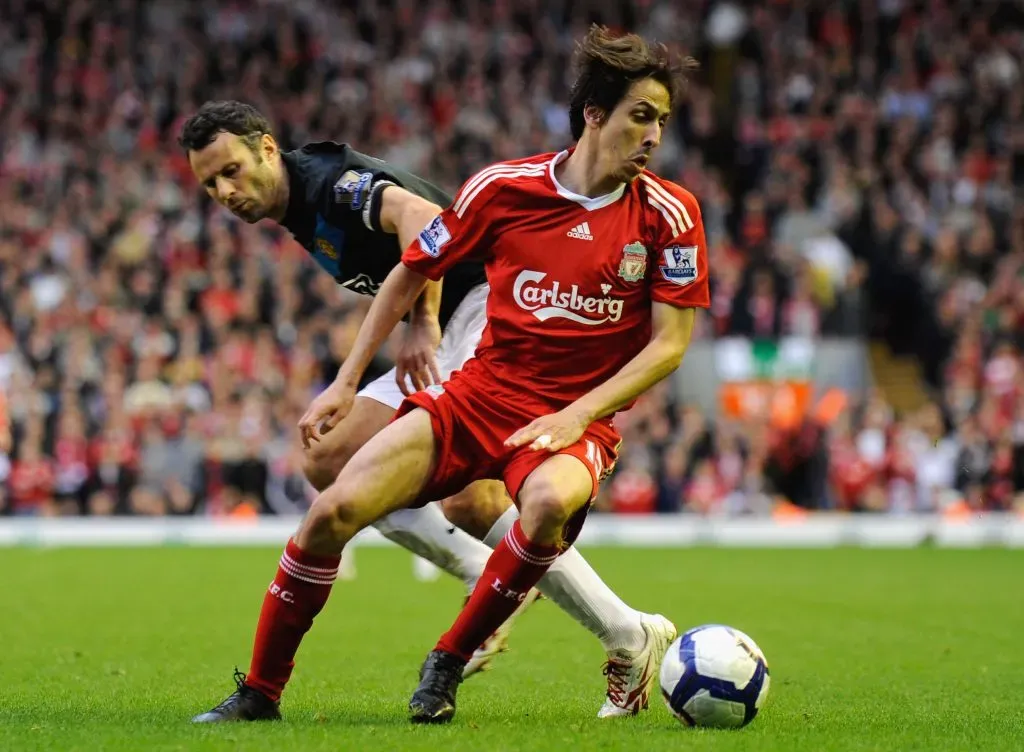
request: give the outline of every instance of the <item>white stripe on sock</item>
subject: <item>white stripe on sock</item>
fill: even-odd
[[[556,561],[558,557],[557,553],[548,557],[539,557],[527,551],[516,539],[513,531],[510,530],[505,539],[510,549],[516,557],[527,563],[537,566],[548,566]]]
[[[312,576],[325,576],[336,575],[338,571],[338,567],[330,568],[326,568],[314,567],[300,563],[285,552],[282,555],[282,560],[286,560],[291,566],[297,570],[308,574]]]
[[[290,576],[302,581],[313,584],[322,585],[332,585],[336,578],[336,575],[328,576],[322,576],[318,577],[307,574],[295,569],[287,562],[282,558],[280,565],[282,569]]]

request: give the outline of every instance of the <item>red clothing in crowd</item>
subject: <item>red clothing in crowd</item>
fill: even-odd
[[[8,483],[10,488],[12,509],[17,512],[41,507],[52,499],[54,489],[55,475],[51,463],[43,458],[38,460],[20,460],[14,462]]]

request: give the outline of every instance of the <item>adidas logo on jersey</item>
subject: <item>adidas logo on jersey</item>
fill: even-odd
[[[584,222],[579,224],[567,232],[568,237],[589,241],[594,239],[587,222]]]

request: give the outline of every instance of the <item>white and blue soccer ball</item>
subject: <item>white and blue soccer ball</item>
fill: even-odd
[[[738,728],[752,721],[767,698],[770,682],[768,666],[764,654],[750,637],[737,629],[722,625],[703,625],[689,630],[675,640],[668,649],[660,670],[660,683],[666,704],[677,718],[689,726],[720,728]]]

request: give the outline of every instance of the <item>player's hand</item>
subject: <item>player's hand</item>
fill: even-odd
[[[436,353],[441,337],[441,328],[436,318],[427,317],[412,321],[408,324],[400,350],[396,359],[396,381],[405,397],[425,389],[432,384],[440,384],[442,380],[436,359]],[[414,388],[409,388],[410,380]]]
[[[318,442],[324,434],[340,422],[351,410],[355,397],[355,389],[343,383],[335,381],[316,397],[298,423],[304,447],[308,449],[312,442]]]
[[[510,436],[505,442],[506,447],[519,447],[529,444],[531,450],[544,450],[555,452],[575,444],[581,437],[591,422],[589,417],[570,407],[558,412],[540,417]]]

